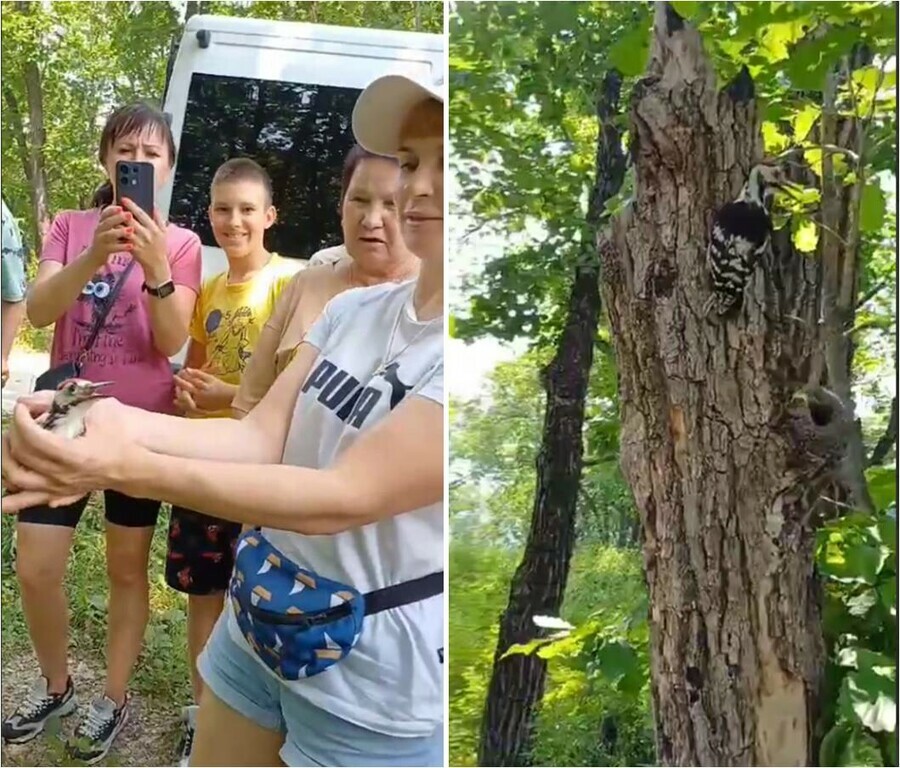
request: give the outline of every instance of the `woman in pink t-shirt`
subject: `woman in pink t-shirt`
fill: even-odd
[[[201,278],[201,243],[196,234],[162,221],[157,212],[144,212],[130,200],[123,200],[123,207],[112,205],[116,163],[120,160],[151,162],[157,190],[169,180],[175,163],[175,142],[164,116],[153,107],[138,103],[118,110],[108,120],[100,138],[99,158],[111,181],[98,192],[91,210],[61,212],[55,219],[43,245],[39,269],[27,299],[27,314],[37,328],[55,323],[50,364],[55,367],[78,358],[95,322],[131,260],[135,262],[83,364],[81,376],[89,380],[113,382],[104,390],[126,403],[160,413],[172,413],[173,381],[169,358],[184,345]],[[41,505],[20,512],[17,525],[17,572],[24,610],[41,673],[32,691],[1,724],[4,741],[20,743],[39,735],[49,719],[75,710],[74,688],[67,668],[68,612],[63,582],[74,531],[89,498],[85,497],[74,504],[56,509]],[[108,572],[110,583],[106,694],[93,701],[68,748],[74,757],[94,762],[105,754],[128,717],[127,683],[140,651],[149,613],[147,569],[150,545],[161,502],[134,498],[109,490],[105,492]]]

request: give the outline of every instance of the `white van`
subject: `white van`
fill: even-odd
[[[250,156],[262,165],[272,177],[278,221],[267,236],[267,246],[281,255],[306,260],[318,249],[342,243],[338,207],[343,159],[353,142],[350,118],[357,95],[370,81],[383,74],[398,72],[436,83],[443,81],[445,52],[442,35],[242,18],[199,15],[189,18],[167,80],[163,109],[169,116],[179,155],[172,180],[161,193],[158,204],[163,215],[197,233],[202,239],[204,278],[225,268],[224,254],[216,247],[207,218],[210,180],[217,167],[230,157]]]

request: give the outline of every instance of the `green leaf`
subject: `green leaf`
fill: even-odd
[[[818,559],[819,567],[822,573],[840,582],[853,583],[862,583],[872,585],[876,583],[878,574],[884,562],[884,548],[877,541],[850,534],[846,537],[837,531],[831,531]]]
[[[683,1],[673,1],[669,3],[678,14],[683,18],[688,19],[692,19],[696,17],[701,8],[700,2],[692,0],[685,0]]]
[[[629,644],[619,641],[612,641],[604,644],[595,654],[594,659],[597,666],[604,675],[613,682],[616,682],[633,672],[638,665],[638,660],[635,650]]]
[[[774,122],[764,122],[762,126],[762,133],[764,141],[765,150],[767,154],[778,154],[787,148],[790,144],[790,140],[779,128]]]
[[[803,24],[799,21],[793,20],[769,25],[761,33],[761,45],[759,50],[771,62],[780,61],[789,57],[789,47],[804,36]]]
[[[855,719],[865,727],[876,732],[894,732],[897,714],[894,683],[890,678],[877,674],[869,669],[849,673],[843,681],[839,698],[839,705],[844,716],[849,719]]]
[[[456,315],[450,314],[448,322],[448,333],[450,338],[453,339],[457,338],[456,333]]]
[[[799,111],[793,116],[794,142],[800,142],[804,140],[812,127],[821,114],[821,109],[819,105],[813,104],[808,104]]]
[[[845,759],[853,729],[851,724],[844,722],[839,722],[832,727],[822,740],[819,756],[819,765],[824,768],[834,766],[842,766],[847,764]]]
[[[886,206],[884,194],[880,186],[876,183],[869,183],[863,190],[861,198],[859,221],[860,230],[864,232],[879,232],[883,224],[886,210]]]
[[[617,40],[608,50],[608,61],[625,76],[638,76],[643,72],[647,62],[651,29],[642,25],[635,27]]]
[[[863,672],[871,672],[876,675],[893,680],[896,674],[896,660],[884,654],[855,646],[848,646],[840,649],[837,654],[837,661],[840,666],[847,667]]]
[[[552,641],[544,638],[539,638],[523,644],[518,643],[511,645],[503,655],[499,658],[504,659],[510,656],[517,655],[530,655],[536,652],[542,646]]]
[[[815,224],[812,220],[806,219],[798,222],[793,231],[792,238],[794,245],[800,252],[811,253],[815,252],[818,242],[819,237],[818,230]]]
[[[866,590],[847,599],[846,604],[848,612],[853,616],[864,617],[878,602],[878,593],[873,589],[866,589]]]
[[[895,467],[874,467],[866,470],[866,478],[870,497],[877,510],[885,510],[891,503],[896,501],[897,473]]]

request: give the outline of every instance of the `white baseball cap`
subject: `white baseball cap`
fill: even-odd
[[[433,97],[442,104],[445,100],[443,83],[439,85],[424,83],[403,74],[389,74],[376,79],[365,88],[357,100],[352,113],[352,129],[357,142],[365,149],[375,154],[391,156],[396,155],[399,149],[400,132],[410,110],[420,102]]]

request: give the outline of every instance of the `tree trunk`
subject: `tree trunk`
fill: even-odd
[[[502,657],[511,645],[529,642],[540,635],[532,617],[539,615],[558,616],[563,600],[576,533],[576,509],[582,469],[584,410],[600,313],[599,258],[592,248],[575,271],[565,327],[553,358],[542,375],[547,397],[541,448],[536,460],[537,480],[531,526],[523,558],[513,578],[507,608],[501,618],[498,643],[484,711],[479,749],[480,766],[522,766],[531,764],[534,718],[544,690],[547,662],[533,654]],[[597,110],[600,133],[597,157],[597,179],[591,198],[588,229],[593,231],[605,201],[617,192],[623,181],[625,164],[619,131],[604,119],[617,113],[621,79],[612,72],[604,83]]]
[[[49,205],[48,186],[44,158],[45,134],[41,75],[36,62],[27,60],[24,64],[24,79],[29,116],[28,126],[29,130],[29,163],[30,171],[28,175],[36,234],[34,248],[39,258],[43,240],[49,230],[51,217]]]
[[[621,414],[621,462],[641,517],[643,553],[650,600],[651,687],[660,763],[666,765],[815,765],[817,702],[824,660],[817,581],[813,561],[813,507],[845,449],[850,427],[845,409],[825,390],[807,386],[815,347],[819,265],[791,249],[789,230],[776,233],[772,263],[755,272],[738,318],[711,323],[704,315],[704,304],[711,291],[705,257],[712,211],[735,197],[763,150],[752,80],[746,70],[721,94],[698,34],[665,3],[657,3],[648,74],[634,87],[630,118],[635,176],[635,199],[598,243],[602,265],[601,290],[616,343]]]

